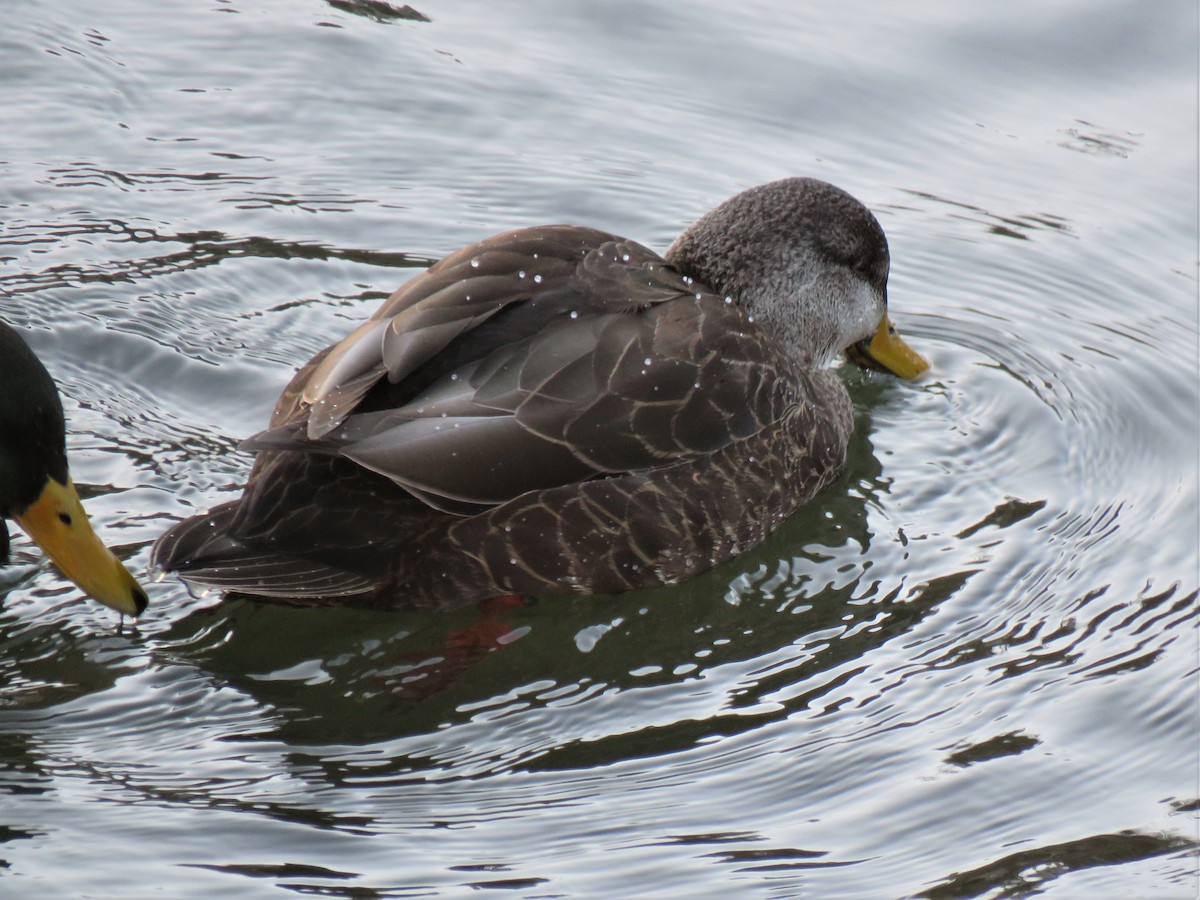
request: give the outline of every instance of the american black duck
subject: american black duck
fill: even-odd
[[[520,229],[492,237],[451,254],[396,291],[368,321],[302,367],[277,402],[268,428],[242,444],[258,454],[242,497],[177,525],[156,544],[153,562],[201,586],[296,602],[399,608],[449,608],[504,594],[612,593],[686,579],[756,545],[835,477],[842,468],[852,424],[850,397],[829,365],[842,355],[911,378],[928,365],[897,336],[887,317],[888,246],[882,228],[868,209],[844,191],[815,179],[791,178],[746,190],[699,219],[661,256],[639,244],[596,229],[561,225]]]

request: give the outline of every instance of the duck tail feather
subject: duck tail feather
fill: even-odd
[[[379,586],[373,579],[320,561],[282,552],[274,552],[242,543],[228,531],[236,513],[237,501],[217,507],[207,514],[193,517],[179,523],[159,538],[152,550],[150,563],[152,568],[177,573],[187,583],[205,588],[275,599],[306,599],[345,597],[373,592]]]

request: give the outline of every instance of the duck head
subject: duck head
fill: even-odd
[[[826,366],[844,353],[858,363],[911,379],[930,365],[900,338],[887,316],[887,287],[890,259],[885,233],[872,213],[850,194],[826,182],[809,178],[789,178],[752,188],[731,198],[700,218],[677,238],[664,256],[673,267],[737,302],[800,361],[811,366]]]
[[[9,535],[4,518],[12,518],[42,547],[62,572],[95,600],[126,615],[137,616],[147,607],[147,595],[117,557],[103,544],[92,529],[68,470],[64,415],[59,394],[48,372],[14,329],[0,321],[0,566],[8,561]]]

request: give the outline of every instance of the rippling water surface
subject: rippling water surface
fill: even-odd
[[[744,187],[794,173],[838,182],[875,209],[891,240],[893,318],[935,366],[916,384],[845,370],[859,418],[846,476],[759,549],[689,584],[612,598],[536,603],[486,622],[503,642],[485,655],[450,643],[479,616],[290,609],[190,596],[175,579],[152,586],[152,607],[132,629],[79,597],[23,538],[0,583],[0,895],[459,896],[495,889],[513,897],[1194,896],[1200,716],[1197,664],[1197,9],[1189,2],[943,3],[507,3],[418,1],[418,9],[363,0],[11,2],[0,39],[0,317],[23,329],[64,389],[75,475],[102,535],[141,573],[154,539],[174,521],[236,495],[250,465],[236,441],[260,428],[295,366],[351,328],[412,273],[461,244],[513,226],[559,221],[594,224],[662,248],[695,216]]]

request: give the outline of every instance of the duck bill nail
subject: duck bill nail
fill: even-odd
[[[94,533],[72,482],[62,484],[50,478],[36,501],[20,514],[14,517],[19,525],[47,554],[64,575],[95,600],[121,613],[135,617],[145,609],[147,602],[146,594],[125,567]]]
[[[928,369],[930,365],[926,359],[914,350],[903,340],[885,314],[873,338],[868,341],[864,341],[855,346],[855,356],[857,362],[888,371],[900,377],[909,379],[914,378]]]

